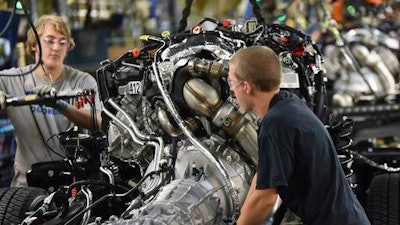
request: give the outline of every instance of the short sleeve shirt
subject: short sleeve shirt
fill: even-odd
[[[276,187],[280,197],[287,207],[299,216],[307,225],[345,225],[350,224],[365,225],[370,224],[363,209],[351,189],[341,167],[334,145],[327,130],[323,124],[302,100],[292,93],[286,91],[282,91],[271,100],[268,112],[261,122],[258,133],[259,151],[258,177],[256,188],[260,189]]]
[[[12,185],[24,186],[26,182],[25,175],[33,163],[47,161],[60,160],[60,155],[64,155],[58,139],[54,136],[65,131],[74,125],[73,123],[66,118],[63,114],[52,108],[44,105],[33,104],[24,106],[8,107],[6,111],[13,125],[16,138],[17,147],[14,166],[15,175]],[[9,95],[18,97],[27,95],[32,93],[34,87],[44,85],[48,85],[48,83],[40,79],[33,73],[22,76],[18,75],[29,71],[34,67],[31,65],[19,68],[13,68],[2,72],[8,74],[15,74],[15,76],[4,76],[0,77],[0,90],[5,92]],[[96,81],[93,76],[88,73],[78,70],[64,64],[63,76],[53,84],[57,92],[64,92],[82,90],[92,90],[96,93],[95,100],[95,107],[100,110],[100,103]],[[64,99],[73,105],[77,99]],[[90,107],[90,103],[86,103],[84,107]]]

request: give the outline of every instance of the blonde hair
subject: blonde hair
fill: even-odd
[[[53,25],[56,30],[66,37],[68,44],[68,50],[72,50],[75,46],[75,43],[71,35],[71,34],[70,30],[68,26],[61,16],[49,15],[42,15],[36,22],[34,26],[39,36],[39,37],[45,32],[46,26],[51,25]],[[32,28],[29,28],[28,32],[27,33],[26,50],[29,55],[34,56],[34,52],[32,48],[37,42],[36,37],[34,33]]]
[[[280,82],[281,81],[282,67],[281,63],[279,59],[275,53],[271,48],[264,46],[250,46],[250,47],[239,49],[233,56],[230,61],[230,65],[235,65],[236,70],[234,71],[236,72],[235,76],[240,80],[249,81],[256,85],[259,90],[264,91],[271,91],[279,88]]]

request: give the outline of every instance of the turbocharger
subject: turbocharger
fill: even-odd
[[[183,90],[183,95],[187,105],[199,115],[212,118],[212,123],[226,132],[229,136],[233,137],[250,158],[254,165],[257,165],[258,157],[257,133],[255,128],[251,122],[246,118],[246,114],[241,113],[237,107],[228,101],[223,102],[214,88],[203,80],[198,78],[192,78],[185,83]]]

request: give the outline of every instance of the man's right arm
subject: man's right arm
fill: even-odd
[[[257,173],[253,179],[248,193],[245,201],[241,209],[240,215],[237,221],[237,225],[258,225],[262,223],[272,211],[275,204],[278,196],[276,188],[256,189]]]

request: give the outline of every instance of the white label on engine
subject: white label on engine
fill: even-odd
[[[132,81],[128,83],[129,94],[140,94],[142,91],[142,86],[140,81]]]
[[[283,72],[282,74],[280,87],[283,88],[299,88],[300,86],[299,81],[298,74],[294,72]]]

